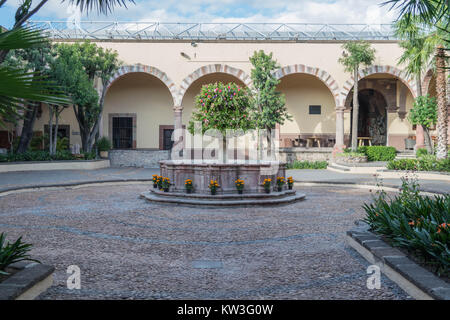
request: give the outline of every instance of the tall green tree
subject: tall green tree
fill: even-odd
[[[202,135],[209,130],[211,135],[215,130],[219,131],[222,138],[222,144],[223,162],[227,161],[226,153],[227,147],[227,130],[233,130],[236,132],[244,132],[254,128],[254,120],[251,113],[251,98],[246,88],[242,88],[234,83],[219,83],[209,84],[202,86],[200,93],[195,98],[195,109],[191,117],[191,121],[189,122],[188,129],[191,134],[195,134],[196,123],[201,123]]]
[[[51,44],[47,41],[36,46],[25,49],[17,49],[10,51],[3,65],[16,70],[25,70],[28,72],[32,73],[31,81],[36,83],[47,77],[46,74],[53,57],[51,53]],[[23,123],[22,130],[16,151],[18,154],[27,151],[33,135],[33,130],[38,111],[41,101],[37,100],[26,99],[22,100],[23,110]],[[55,82],[49,82],[49,87],[44,88],[49,95],[53,94],[58,95],[58,92],[52,88],[51,84]]]
[[[410,111],[408,117],[409,121],[414,125],[422,125],[425,135],[425,141],[427,146],[431,146],[430,136],[429,132],[431,127],[435,125],[437,120],[437,108],[436,99],[431,97],[430,98],[428,94],[424,96],[421,95],[417,97],[414,102],[413,107]],[[431,155],[433,150],[427,152]]]
[[[352,73],[354,78],[353,97],[352,123],[351,142],[351,148],[353,152],[356,152],[357,148],[358,122],[359,110],[358,91],[359,73],[361,66],[368,66],[372,65],[375,58],[375,51],[367,41],[350,41],[345,43],[342,47],[344,51],[342,55],[338,60],[344,67],[346,71]]]
[[[64,44],[60,44],[56,46],[58,56],[53,67],[54,73],[53,78],[63,87],[66,92],[72,99],[74,112],[79,125],[83,151],[90,153],[97,135],[101,118],[108,82],[112,75],[116,72],[120,65],[118,58],[118,54],[109,49],[104,49],[91,42],[87,41],[82,43]],[[102,86],[96,89],[96,83],[100,79]]]
[[[267,54],[262,50],[255,51],[250,60],[253,66],[251,73],[254,95],[254,103],[256,127],[267,131],[267,140],[269,151],[272,149],[273,142],[271,138],[273,130],[277,124],[283,125],[286,120],[293,118],[289,114],[286,107],[284,95],[277,91],[277,86],[280,81],[275,77],[274,72],[280,67],[277,62],[273,59],[273,53]],[[262,142],[260,142],[260,151],[262,146]]]

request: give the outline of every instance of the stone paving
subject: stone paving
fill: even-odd
[[[92,170],[68,170],[46,171],[18,172],[0,173],[0,192],[8,189],[21,187],[41,185],[68,184],[74,183],[89,182],[127,180],[150,180],[153,174],[159,174],[159,169],[155,169],[128,167],[121,167]],[[295,181],[321,182],[342,183],[375,184],[375,180],[372,174],[361,174],[341,173],[328,170],[287,170],[287,176],[293,176]],[[450,193],[450,183],[445,181],[433,180],[419,180],[421,187],[425,191]],[[384,185],[397,187],[401,185],[400,179],[384,179]]]
[[[361,205],[372,198],[367,190],[344,187],[298,187],[298,191],[307,194],[305,201],[281,207],[224,208],[214,209],[181,207],[152,204],[138,198],[139,194],[151,186],[145,184],[115,186],[100,186],[18,193],[0,197],[0,230],[5,231],[11,240],[23,235],[24,240],[34,244],[32,255],[43,262],[56,267],[54,286],[42,295],[41,299],[403,299],[409,298],[398,286],[382,275],[381,290],[366,289],[368,263],[345,243],[345,232],[354,226],[354,221],[364,216]],[[68,265],[78,265],[81,270],[81,290],[68,290],[66,286]],[[141,177],[150,173],[133,168],[127,174]],[[98,171],[85,173],[96,179],[102,174]],[[77,180],[76,175],[68,175],[67,181]],[[100,171],[112,174],[118,171],[111,169]],[[16,184],[26,181],[17,179]]]

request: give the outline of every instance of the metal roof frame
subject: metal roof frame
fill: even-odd
[[[334,40],[397,40],[391,24],[380,24],[376,25],[362,24],[276,23],[172,23],[148,22],[101,21],[29,21],[28,26],[39,28],[48,32],[50,38],[57,40],[74,40],[78,39],[107,40],[182,40],[199,41],[203,40],[280,41]]]

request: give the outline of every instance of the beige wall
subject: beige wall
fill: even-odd
[[[132,73],[123,76],[114,82],[109,89],[105,98],[105,102],[103,116],[103,135],[108,137],[109,127],[109,113],[136,113],[136,148],[159,148],[159,125],[173,125],[174,123],[171,95],[167,88],[159,79],[143,73]]]
[[[335,103],[332,94],[326,85],[314,76],[305,74],[294,74],[282,78],[278,88],[286,96],[286,105],[289,113],[292,117],[292,121],[287,121],[280,128],[280,134],[315,134],[326,133],[335,134]],[[321,115],[309,115],[309,105],[321,105]]]
[[[167,82],[172,82],[176,91],[183,87],[183,80],[195,78],[194,71],[207,65],[220,64],[243,70],[244,75],[250,76],[251,65],[248,59],[256,49],[271,52],[281,67],[299,64],[317,68],[328,73],[335,81],[333,85],[343,90],[345,84],[351,77],[337,61],[342,53],[342,43],[324,42],[307,42],[303,43],[287,42],[199,42],[195,48],[188,42],[175,41],[169,42],[147,42],[118,41],[114,42],[97,42],[100,46],[117,50],[124,65],[146,65],[158,68],[167,76]],[[137,113],[136,136],[137,148],[159,148],[159,125],[174,125],[173,98],[165,83],[155,77],[144,73],[131,73],[121,77],[112,84],[106,97],[102,123],[103,135],[108,136],[109,128],[108,113]],[[315,76],[304,74],[297,74],[283,77],[278,89],[285,93],[288,110],[293,116],[293,121],[285,123],[281,128],[281,134],[335,134],[335,101],[329,88]],[[182,100],[183,114],[182,124],[188,124],[193,108],[194,98],[203,84],[219,81],[226,82],[232,81],[243,85],[242,81],[230,74],[214,73],[200,77],[190,85]],[[401,53],[401,48],[395,42],[371,43],[376,50],[375,65],[388,65],[401,69],[397,64],[397,60]],[[402,120],[395,114],[390,113],[388,121],[388,133],[403,136],[415,134],[407,119]],[[70,125],[71,133],[78,133],[79,128],[71,107],[63,112],[60,123]],[[35,131],[41,130],[48,121],[48,110],[44,106],[42,116],[36,123]],[[312,104],[322,105],[322,115],[309,115],[308,107]],[[350,115],[347,111],[344,115],[345,133],[348,134],[350,129]],[[408,92],[406,110],[412,107],[413,96]],[[71,135],[71,143],[81,143],[79,135]],[[188,55],[190,60],[182,57],[181,53]],[[381,74],[370,77],[387,77]]]

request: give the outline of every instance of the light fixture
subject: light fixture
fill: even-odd
[[[194,41],[192,41],[191,44],[192,47],[196,47],[199,45]]]
[[[189,56],[185,53],[184,52],[180,52],[180,55],[185,58],[189,60],[191,60],[190,56]]]

